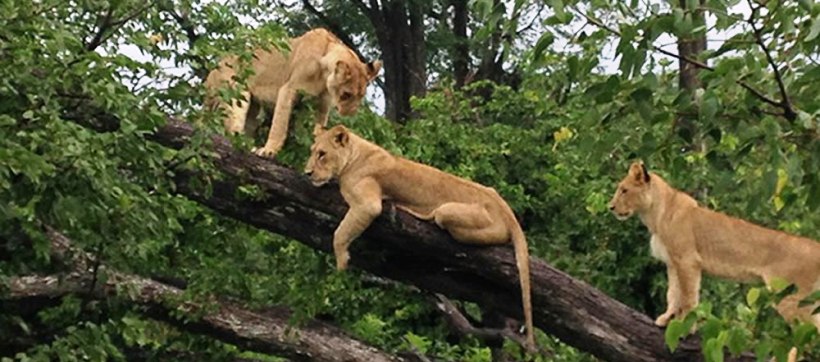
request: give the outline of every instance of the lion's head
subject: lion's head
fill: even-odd
[[[348,162],[351,155],[350,138],[349,132],[343,125],[338,125],[328,130],[323,132],[315,137],[314,142],[311,147],[311,153],[306,165],[304,172],[310,177],[312,183],[316,186],[321,186],[338,176],[341,171]]]
[[[381,61],[376,61],[365,64],[357,62],[351,62],[344,60],[339,60],[336,64],[334,69],[327,78],[327,87],[338,112],[344,116],[355,114],[362,99],[365,95],[367,85],[377,76],[381,66]]]
[[[632,216],[634,213],[639,212],[649,206],[651,200],[649,190],[651,177],[642,161],[631,163],[628,173],[624,179],[620,181],[614,195],[609,204],[609,208],[614,215],[620,220],[624,220]]]

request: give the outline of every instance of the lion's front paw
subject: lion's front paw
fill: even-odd
[[[657,317],[655,321],[655,324],[660,327],[663,327],[667,325],[670,320],[674,317],[674,312],[672,311],[668,311],[663,314]]]
[[[255,148],[251,151],[255,154],[261,157],[268,158],[274,158],[278,152],[279,151],[270,147],[266,146],[265,147],[259,148]]]
[[[337,268],[338,271],[343,271],[347,269],[350,257],[349,253],[345,252],[346,253],[341,253],[336,256],[336,260]]]

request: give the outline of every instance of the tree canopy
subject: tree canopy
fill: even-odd
[[[291,169],[302,170],[312,138],[311,103],[307,96],[295,112],[287,144],[273,165],[248,153],[255,140],[240,136],[221,137],[219,114],[203,110],[201,80],[223,55],[238,54],[247,61],[256,47],[285,48],[285,40],[317,25],[329,28],[366,60],[383,59],[384,70],[357,116],[330,118],[397,154],[496,188],[515,210],[541,271],[539,352],[529,358],[542,361],[626,360],[625,352],[608,354],[607,338],[593,339],[592,321],[607,320],[612,331],[621,331],[612,316],[622,312],[639,326],[665,308],[666,270],[648,254],[648,233],[639,221],[618,222],[605,206],[631,160],[638,159],[706,206],[779,230],[820,240],[820,4],[809,1],[709,0],[654,1],[560,0],[207,1],[193,0],[0,1],[0,264],[0,358],[15,360],[339,360],[345,356],[389,360],[521,361],[516,293],[505,294],[504,263],[490,269],[483,283],[467,261],[503,263],[509,250],[428,246],[445,238],[396,214],[386,214],[366,241],[354,243],[353,270],[339,274],[325,249],[340,204],[335,189],[282,186],[307,184]],[[820,358],[820,337],[811,325],[787,326],[771,306],[789,290],[705,279],[699,308],[689,318],[647,335],[646,341],[664,340],[664,346],[645,347],[657,358],[721,360],[782,357],[794,345],[806,361]],[[576,290],[601,298],[611,308],[584,319],[548,300],[554,267],[576,288],[554,292],[557,300]],[[287,333],[317,337],[296,344]],[[423,252],[412,256],[414,231]],[[184,141],[167,132],[185,129]],[[260,176],[280,169],[284,178]],[[432,255],[416,270],[411,262]],[[405,230],[393,240],[385,230]],[[694,323],[698,337],[684,337]]]

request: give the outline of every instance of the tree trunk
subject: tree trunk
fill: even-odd
[[[371,1],[369,7],[360,0],[356,3],[371,22],[374,28],[377,41],[382,52],[385,76],[385,116],[391,120],[401,122],[408,120],[412,115],[409,99],[413,96],[424,96],[426,89],[426,45],[423,20],[425,3],[420,1],[388,0],[383,1],[381,6],[375,1]]]
[[[689,95],[690,99],[694,99],[693,97],[696,90],[702,87],[698,77],[700,68],[682,59],[679,59],[679,89]],[[694,59],[698,59],[702,52],[706,50],[706,34],[699,34],[684,36],[680,36],[677,41],[678,53],[681,58]],[[679,115],[676,121],[676,132],[690,144],[689,147],[696,150],[701,150],[700,142],[697,136],[698,128],[696,122],[696,116],[690,115]],[[695,9],[688,9],[690,0],[679,0],[680,7],[686,12],[691,14],[693,26],[697,27],[705,24],[703,11],[699,8]],[[703,0],[698,0],[698,4],[703,5]]]
[[[467,36],[467,27],[469,19],[468,0],[452,0],[453,14],[452,20],[453,24],[452,28],[456,43],[454,44],[453,52],[451,56],[453,60],[453,74],[456,88],[460,88],[464,86],[469,71],[470,59],[469,44]]]
[[[514,254],[511,247],[478,247],[456,243],[444,232],[433,224],[416,219],[386,201],[383,213],[351,247],[351,264],[372,273],[456,298],[472,301],[515,318],[521,318],[520,291]],[[210,179],[197,170],[176,170],[177,192],[220,213],[251,225],[293,238],[315,249],[327,252],[332,251],[332,234],[347,209],[335,184],[316,189],[300,173],[247,153],[236,152],[226,139],[214,135],[215,166],[227,176],[212,183],[212,192],[201,186],[202,180]],[[577,280],[538,259],[531,258],[533,313],[536,325],[566,343],[608,361],[699,361],[703,359],[696,337],[691,337],[681,343],[675,353],[670,353],[664,343],[663,330],[655,326],[648,317],[611,298],[582,281]],[[179,148],[185,145],[194,131],[191,124],[172,120],[149,138],[169,147]],[[239,185],[258,185],[267,194],[263,200],[239,199],[237,190]],[[749,356],[744,356],[732,360],[754,360]]]
[[[287,308],[277,307],[260,312],[251,311],[233,303],[223,301],[201,304],[191,302],[173,303],[168,301],[183,300],[183,290],[153,280],[111,270],[105,272],[108,277],[104,283],[95,282],[89,255],[72,247],[69,239],[50,229],[47,233],[52,243],[52,253],[75,256],[74,271],[66,275],[12,277],[8,281],[8,293],[4,293],[0,298],[6,301],[24,305],[57,299],[69,294],[79,294],[101,299],[113,297],[123,298],[144,307],[142,311],[149,317],[164,321],[188,332],[207,335],[244,349],[283,357],[296,361],[323,361],[332,362],[355,361],[403,361],[404,359],[388,354],[349,336],[342,330],[325,322],[311,321],[301,325],[294,325],[289,322],[291,314]],[[201,315],[200,319],[186,320],[178,317],[181,311],[190,316]]]

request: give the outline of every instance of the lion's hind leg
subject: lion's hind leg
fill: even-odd
[[[450,202],[441,205],[432,212],[432,217],[436,224],[445,229],[459,242],[474,244],[501,244],[509,241],[509,232],[507,226],[500,220],[494,220],[484,206],[477,204]]]

